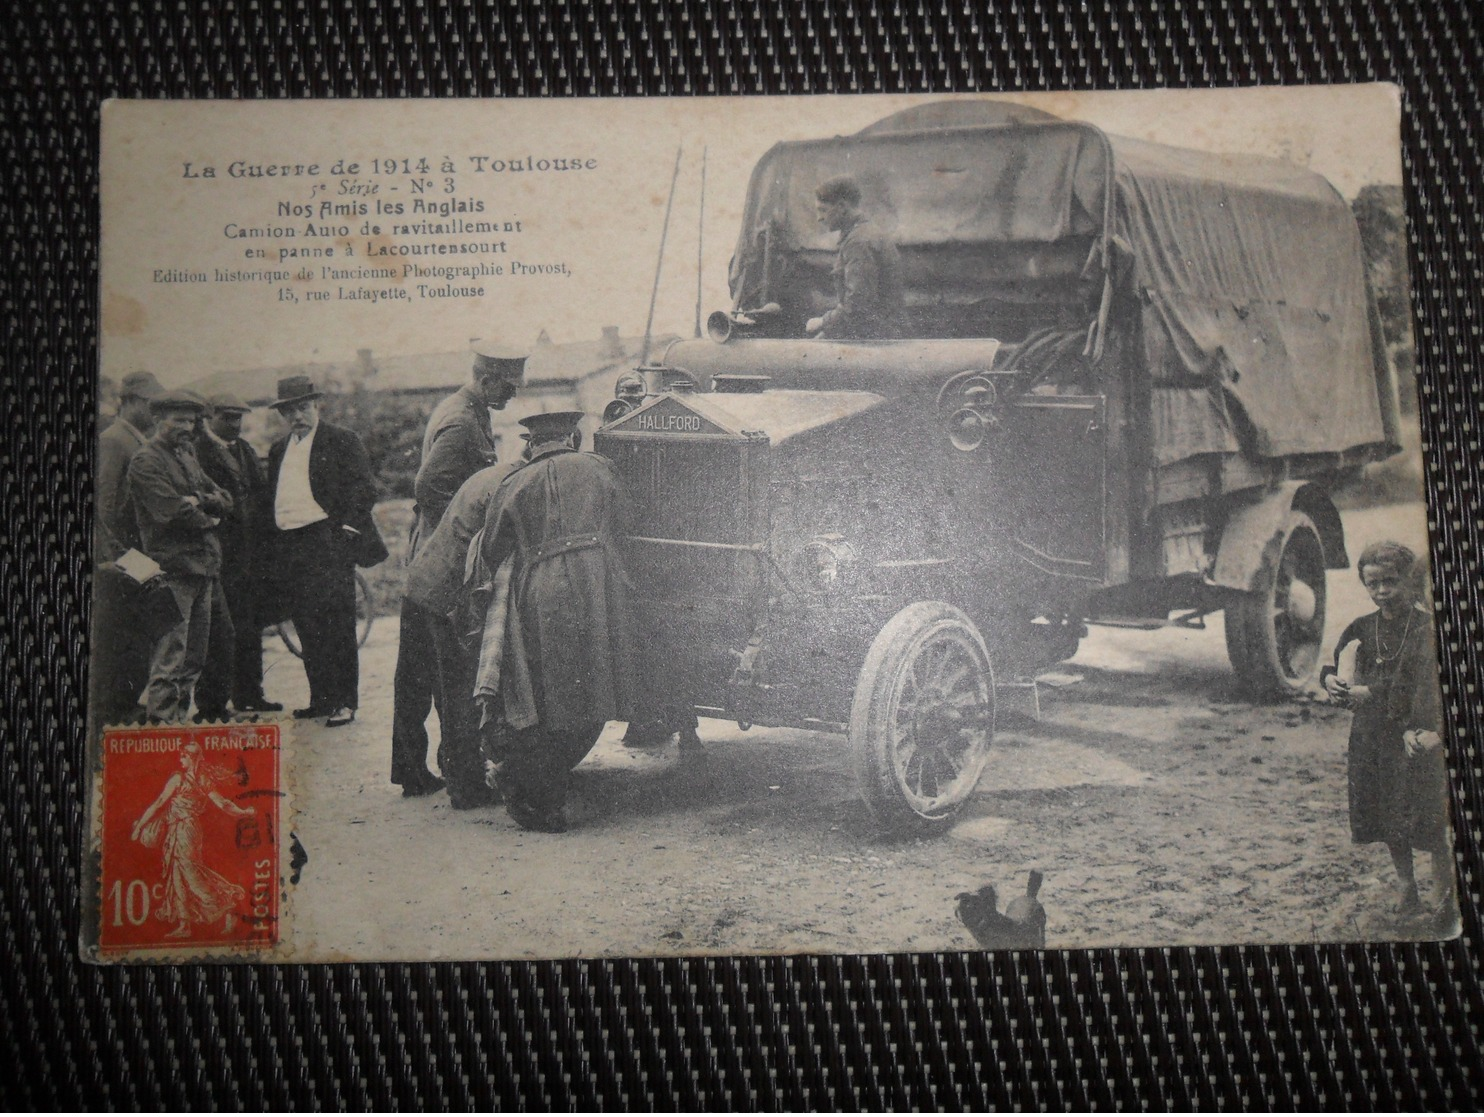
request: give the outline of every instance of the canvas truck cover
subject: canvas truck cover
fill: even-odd
[[[1320,175],[1273,159],[1203,153],[1110,136],[1093,127],[1009,104],[960,102],[909,110],[851,136],[775,145],[755,168],[730,278],[734,298],[743,308],[781,297],[793,260],[828,260],[837,238],[817,224],[813,191],[830,177],[849,173],[863,188],[865,215],[893,236],[902,254],[907,306],[1028,297],[1060,284],[1064,292],[1084,274],[1090,256],[1100,282],[1105,258],[1122,297],[1137,299],[1142,320],[1142,365],[1149,377],[1153,451],[1158,465],[1205,453],[1245,453],[1261,457],[1368,450],[1373,457],[1391,452],[1398,438],[1396,391],[1368,292],[1358,231],[1346,200]]]

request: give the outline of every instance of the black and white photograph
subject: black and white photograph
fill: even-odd
[[[143,838],[104,824],[110,750],[155,748],[196,773],[202,731],[213,781],[150,807],[193,843],[161,898],[102,877],[84,887],[83,955],[93,961],[335,961],[606,958],[1446,940],[1459,932],[1408,277],[1397,89],[1343,85],[1217,91],[545,101],[109,102],[103,110],[99,418],[89,715],[92,847]],[[274,944],[211,941],[206,924],[252,926],[254,881],[227,879],[247,834],[275,845]],[[233,752],[265,725],[282,735],[281,796],[272,801]],[[100,951],[106,920],[167,930],[179,947]]]

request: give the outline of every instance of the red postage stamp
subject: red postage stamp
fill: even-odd
[[[101,890],[99,900],[99,946],[104,953],[170,950],[185,952],[214,948],[263,949],[277,945],[280,931],[279,824],[282,805],[280,728],[275,724],[235,726],[177,726],[107,730],[103,740],[101,808]]]

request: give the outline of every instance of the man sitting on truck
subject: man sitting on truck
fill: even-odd
[[[861,212],[862,191],[854,178],[843,176],[828,180],[815,190],[819,223],[826,229],[841,233],[832,275],[836,293],[836,306],[823,315],[808,320],[804,331],[813,338],[889,338],[899,335],[903,298],[900,258],[895,244]]]

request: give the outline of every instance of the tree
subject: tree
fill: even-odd
[[[1368,278],[1375,298],[1382,331],[1398,381],[1404,410],[1416,411],[1415,348],[1411,322],[1410,289],[1408,274],[1407,239],[1403,192],[1399,185],[1370,184],[1360,190],[1351,206],[1359,228]]]
[[[1389,345],[1411,345],[1410,298],[1407,270],[1407,241],[1402,188],[1397,185],[1372,184],[1361,189],[1351,207],[1358,223],[1367,271],[1376,298],[1384,335]]]
[[[324,397],[323,412],[330,421],[347,427],[360,435],[366,447],[381,498],[412,497],[414,482],[420,459],[422,435],[434,403],[414,397],[402,397],[356,387],[349,391]]]

